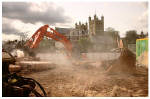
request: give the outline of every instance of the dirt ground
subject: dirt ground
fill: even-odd
[[[144,68],[137,68],[138,72],[136,74],[130,75],[120,75],[122,74],[114,75],[109,75],[104,72],[106,69],[102,64],[101,62],[82,62],[82,63],[66,65],[55,65],[55,68],[52,68],[44,71],[32,73],[25,76],[30,77],[36,80],[44,87],[46,92],[49,97],[73,97],[71,96],[77,97],[81,96],[82,97],[90,96],[99,97],[103,96],[106,97],[119,96],[117,97],[124,96],[131,97],[131,96],[135,97],[142,96],[148,96],[148,70]],[[39,91],[39,88],[36,89]]]

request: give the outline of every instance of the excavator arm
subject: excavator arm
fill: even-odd
[[[63,44],[68,52],[67,55],[70,56],[71,56],[72,50],[72,46],[71,42],[67,39],[68,38],[58,32],[52,28],[51,28],[47,25],[45,25],[43,26],[36,31],[32,36],[26,43],[25,46],[29,46],[31,48],[36,48],[39,44],[40,42],[44,37],[45,36],[49,38],[51,38],[62,43],[63,43]],[[52,32],[48,32],[47,30],[49,27]]]

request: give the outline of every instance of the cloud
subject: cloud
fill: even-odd
[[[69,24],[69,23],[71,19],[70,17],[63,15],[65,14],[64,10],[60,7],[59,8],[56,4],[48,2],[41,2],[37,3],[33,2],[3,2],[2,5],[2,33],[6,35],[2,37],[4,39],[9,36],[17,38],[15,37],[17,37],[23,34],[21,33],[28,33],[29,38],[39,27],[40,27],[45,24],[48,24],[52,26],[59,24]],[[14,36],[15,34],[17,36]],[[11,36],[12,34],[13,36]]]
[[[11,34],[18,35],[19,35],[19,30],[15,29],[12,24],[13,21],[11,20],[9,20],[5,18],[3,18],[2,21],[2,33],[9,35]]]
[[[38,22],[41,22],[45,24],[55,25],[57,23],[65,23],[70,22],[71,18],[67,16],[64,15],[64,11],[61,7],[57,7],[54,3],[49,3],[47,2],[39,4],[26,2],[3,2],[2,5],[2,17],[8,18],[11,19],[17,19],[23,21],[25,23],[30,23],[34,24]]]
[[[44,25],[45,24],[40,23],[40,22],[35,24],[27,23],[23,23],[22,21],[18,20],[9,19],[5,18],[2,18],[2,33],[9,36],[12,35],[20,36],[21,35],[24,33],[28,35],[29,37],[32,36],[35,31],[40,27]]]
[[[19,31],[15,29],[7,24],[2,24],[2,28],[3,26],[2,31],[2,32],[9,35],[10,34],[12,34],[19,35]]]

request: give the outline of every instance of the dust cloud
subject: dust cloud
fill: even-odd
[[[148,91],[147,90],[147,75],[143,76],[125,75],[109,75],[105,73],[105,72],[111,64],[112,64],[111,59],[117,59],[118,56],[114,54],[100,53],[95,54],[91,53],[88,55],[88,59],[85,60],[71,61],[71,59],[67,58],[65,54],[59,53],[40,53],[36,56],[41,57],[41,60],[45,60],[53,62],[56,64],[54,69],[47,70],[39,73],[31,74],[29,76],[34,78],[40,82],[44,87],[49,96],[55,96],[53,97],[61,96],[59,97],[70,96],[94,96],[99,97],[104,96],[102,97],[119,96],[129,96],[127,97],[134,96],[147,96]],[[109,55],[109,59],[107,55]]]
[[[122,74],[123,71],[125,71],[125,68],[128,63],[123,64],[124,60],[130,64],[132,60],[132,54],[130,55],[128,51],[123,52],[121,55],[120,51],[119,53],[109,51],[115,47],[115,45],[111,45],[111,40],[108,42],[98,42],[97,45],[95,43],[95,49],[91,48],[88,49],[88,52],[84,53],[85,57],[82,57],[82,53],[78,55],[81,55],[78,60],[70,57],[67,57],[67,55],[64,50],[64,48],[59,46],[60,45],[58,43],[59,49],[59,50],[51,52],[37,53],[36,57],[40,57],[40,61],[52,62],[55,67],[55,68],[48,69],[40,72],[27,75],[35,79],[41,83],[44,87],[49,97],[50,96],[58,97],[71,96],[96,96],[96,97],[100,96],[104,97],[121,96],[129,96],[127,97],[136,96],[147,96],[148,94],[148,82],[147,73],[144,69],[145,74],[130,74],[126,73]],[[130,65],[126,68],[132,72],[131,65]],[[113,74],[108,74],[108,69]],[[98,49],[98,52],[93,50]],[[121,72],[117,72],[121,70],[123,70]],[[105,39],[107,38],[102,38]],[[125,55],[126,57],[123,56]],[[51,66],[50,64],[49,67]]]
[[[71,65],[71,61],[67,56],[65,53],[61,53],[57,52],[59,53],[39,53],[38,52],[37,57],[40,57],[40,60],[43,61],[49,61],[56,64],[61,65],[68,65],[66,66]]]

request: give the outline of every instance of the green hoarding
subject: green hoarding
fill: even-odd
[[[136,60],[143,52],[148,51],[148,38],[143,38],[145,39],[137,39],[136,42]]]

